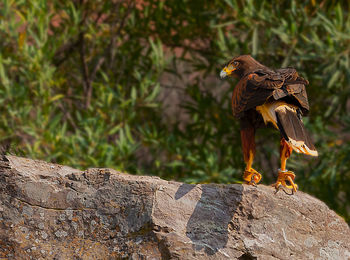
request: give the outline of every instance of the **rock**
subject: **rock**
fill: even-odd
[[[193,185],[163,180],[157,177],[128,175],[109,169],[90,169],[82,172],[69,167],[7,155],[0,160],[0,258],[21,259],[218,259],[350,259],[350,230],[348,225],[322,202],[300,191],[291,197],[281,192],[275,195],[273,188],[262,185],[255,187],[237,184],[228,185],[208,184]]]

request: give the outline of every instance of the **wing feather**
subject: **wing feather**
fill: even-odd
[[[308,112],[309,108],[305,86],[308,84],[308,81],[299,76],[297,72],[294,68],[284,68],[275,71],[264,69],[255,70],[242,78],[238,83],[233,92],[232,99],[232,109],[235,117],[240,118],[243,116],[244,112],[263,104],[272,97],[276,100],[284,99],[287,103],[290,98],[290,102],[298,106],[302,109],[304,115]]]
[[[265,72],[261,70],[257,70],[247,75],[240,80],[235,88],[233,92],[232,99],[232,105],[233,113],[235,117],[239,118],[243,116],[244,112],[255,107],[263,104],[273,95],[273,91],[282,87],[284,80],[278,74],[269,72]]]

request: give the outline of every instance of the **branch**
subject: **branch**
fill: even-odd
[[[82,68],[83,82],[84,92],[86,96],[86,100],[85,107],[87,108],[90,106],[92,93],[92,88],[91,79],[89,75],[89,71],[88,66],[86,62],[85,55],[85,45],[84,34],[82,31],[79,35],[80,41],[80,46],[79,50],[81,63],[82,65],[81,70]]]

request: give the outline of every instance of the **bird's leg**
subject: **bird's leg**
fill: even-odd
[[[252,126],[247,128],[241,130],[241,136],[242,144],[244,159],[246,166],[243,177],[247,184],[254,185],[254,186],[260,181],[262,177],[261,174],[252,168],[252,165],[255,153],[255,130]]]
[[[286,162],[287,160],[290,156],[292,152],[292,147],[288,144],[284,138],[282,138],[281,141],[280,148],[281,168],[279,169],[277,181],[274,185],[276,189],[276,193],[280,188],[284,187],[288,189],[292,190],[292,193],[296,192],[298,188],[297,184],[294,183],[295,175],[292,171],[288,171],[286,168]]]
[[[247,184],[254,185],[254,186],[258,183],[259,183],[262,177],[261,174],[251,167],[252,165],[253,160],[254,156],[252,151],[250,151],[248,159],[244,161],[246,161],[246,166],[243,177]]]

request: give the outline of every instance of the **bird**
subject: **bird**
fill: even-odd
[[[233,90],[231,103],[234,117],[239,120],[240,126],[240,131],[244,162],[246,164],[242,179],[248,184],[256,186],[262,179],[262,175],[252,167],[254,157],[256,152],[255,135],[257,129],[266,126],[271,126],[279,131],[281,136],[280,141],[280,160],[281,162],[276,183],[273,185],[277,192],[281,189],[291,191],[293,195],[298,190],[298,185],[294,182],[295,176],[294,172],[287,170],[286,165],[287,160],[291,155],[293,150],[298,153],[304,154],[317,157],[318,153],[302,121],[303,116],[307,116],[309,111],[309,106],[306,87],[310,83],[298,74],[296,69],[289,67],[274,70],[258,62],[251,55],[242,55],[235,57],[225,64],[220,73],[220,78],[232,77],[238,79],[238,82]]]

